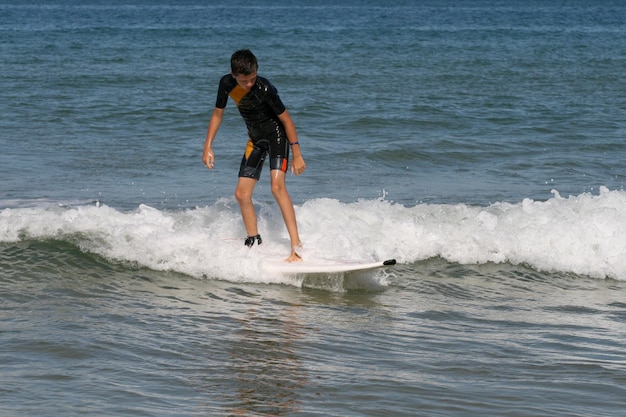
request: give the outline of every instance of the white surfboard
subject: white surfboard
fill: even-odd
[[[389,260],[373,262],[348,261],[330,260],[305,260],[301,262],[294,262],[290,263],[283,260],[262,260],[260,263],[261,269],[270,273],[295,274],[305,274],[340,273],[362,271],[370,270],[395,265],[396,259],[389,259]]]

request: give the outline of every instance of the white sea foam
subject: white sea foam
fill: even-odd
[[[626,192],[601,188],[598,195],[584,194],[563,198],[555,190],[553,198],[546,201],[524,200],[518,203],[497,203],[487,207],[464,205],[419,205],[408,207],[381,199],[345,203],[332,199],[314,199],[296,207],[301,237],[305,245],[304,257],[362,260],[379,260],[395,257],[400,263],[410,263],[434,257],[465,264],[502,263],[525,264],[543,271],[555,271],[626,280]],[[98,254],[112,261],[130,263],[158,270],[171,270],[194,276],[252,282],[280,282],[283,278],[263,275],[257,264],[262,257],[286,257],[289,250],[288,236],[276,205],[259,206],[259,230],[264,239],[264,244],[249,251],[242,243],[245,235],[236,201],[223,199],[213,205],[181,211],[163,211],[144,205],[131,212],[123,212],[102,204],[94,204],[69,207],[65,205],[7,208],[0,212],[0,241],[5,243],[33,239],[57,239],[70,241],[85,251]]]

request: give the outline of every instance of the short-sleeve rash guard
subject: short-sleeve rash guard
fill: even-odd
[[[228,74],[221,78],[219,85],[216,103],[216,108],[225,108],[229,97],[230,96],[236,104],[240,113],[244,120],[248,130],[248,133],[253,141],[267,138],[271,135],[276,135],[278,129],[284,137],[284,128],[278,117],[281,114],[285,111],[285,107],[280,98],[275,87],[266,79],[262,77],[257,77],[256,82],[249,92],[248,92],[240,86],[232,75]]]

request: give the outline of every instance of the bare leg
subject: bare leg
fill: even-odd
[[[239,204],[243,220],[248,236],[254,236],[258,234],[256,213],[253,204],[252,197],[255,186],[257,182],[256,179],[250,178],[244,178],[240,177],[235,192],[235,196]]]
[[[271,170],[271,187],[272,193],[278,204],[290,237],[291,245],[291,255],[285,260],[288,262],[298,262],[302,260],[296,251],[301,247],[297,226],[295,212],[292,201],[287,191],[285,181],[285,173],[279,170]]]

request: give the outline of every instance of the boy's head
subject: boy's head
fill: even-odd
[[[250,75],[257,72],[258,68],[257,60],[254,54],[248,49],[242,49],[244,50],[239,50],[232,54],[231,59],[231,72],[234,77],[237,77],[241,75],[246,76]]]

